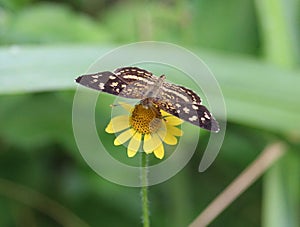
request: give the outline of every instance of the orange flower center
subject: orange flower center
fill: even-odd
[[[162,116],[159,108],[154,104],[146,106],[146,105],[139,104],[134,107],[134,108],[129,119],[129,122],[133,129],[142,134],[148,134],[156,132],[161,126],[162,122]]]

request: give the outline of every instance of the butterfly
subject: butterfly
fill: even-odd
[[[112,72],[108,71],[101,72],[79,76],[75,81],[80,84],[87,87],[114,95],[134,99],[140,99],[142,104],[147,107],[151,107],[151,105],[155,105],[160,109],[185,121],[189,122],[202,128],[210,131],[217,132],[220,130],[218,123],[206,107],[202,103],[201,98],[193,91],[183,86],[170,83],[166,81],[166,76],[162,75],[158,77],[143,69],[136,67],[122,67],[124,68],[119,68]]]

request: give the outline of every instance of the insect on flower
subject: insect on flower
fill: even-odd
[[[202,103],[201,98],[193,91],[185,87],[167,82],[164,74],[158,77],[147,71],[136,67],[125,67],[117,69],[113,72],[108,71],[91,74],[83,75],[77,78],[76,82],[84,86],[118,96],[134,99],[140,99],[140,105],[147,109],[151,109],[153,111],[158,111],[162,110],[185,121],[189,122],[204,129],[216,132],[220,130],[218,123],[206,107]]]

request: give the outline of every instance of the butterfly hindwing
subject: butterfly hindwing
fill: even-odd
[[[193,91],[182,86],[177,85],[166,82],[164,82],[162,87],[161,90],[159,97],[163,99],[163,100],[167,100],[168,102],[177,103],[185,103],[200,104],[201,106],[201,98]]]

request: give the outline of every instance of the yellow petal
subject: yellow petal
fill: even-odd
[[[171,145],[173,145],[177,144],[177,138],[171,134],[169,133],[163,134],[163,131],[162,130],[158,130],[158,132],[157,132],[164,143]]]
[[[127,130],[123,132],[115,138],[114,143],[115,147],[116,146],[120,145],[126,142],[134,135],[135,131],[134,129],[131,129]]]
[[[114,133],[119,132],[127,128],[129,128],[129,116],[127,115],[122,115],[112,118],[111,120],[107,126],[105,130],[108,133]]]
[[[119,103],[123,108],[129,112],[131,112],[131,111],[133,107],[133,106],[127,103],[123,102],[119,102]]]
[[[169,116],[173,116],[171,115],[167,112],[163,110],[161,110],[161,113],[163,117]]]
[[[162,143],[161,145],[154,150],[154,154],[157,158],[162,159],[164,156],[164,147]]]
[[[145,134],[144,139],[143,149],[146,154],[154,152],[152,151],[159,147],[162,143],[161,139],[159,138],[158,134],[154,133],[154,134],[150,135],[152,134]]]
[[[177,117],[170,115],[172,116],[169,116],[165,118],[164,118],[167,125],[171,125],[176,126],[182,124],[184,121]]]
[[[171,125],[167,125],[167,133],[171,134],[175,136],[181,136],[183,135],[183,131],[180,129]]]
[[[149,154],[150,153],[153,151],[152,147],[152,143],[150,142],[152,142],[152,138],[151,134],[145,134],[144,137],[143,149],[145,153]]]
[[[131,157],[136,156],[134,155],[138,152],[133,150],[127,149],[127,153],[128,157]]]
[[[128,146],[128,150],[134,151],[137,152],[140,146],[142,135],[141,133],[136,132],[132,138],[131,139]]]

